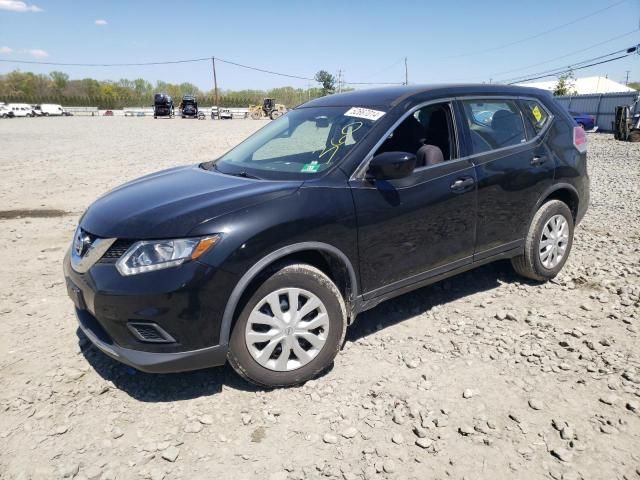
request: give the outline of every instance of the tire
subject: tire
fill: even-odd
[[[278,117],[282,116],[282,112],[278,111],[279,110],[275,110],[271,112],[270,117],[273,120],[277,119]]]
[[[259,120],[263,118],[262,114],[261,113],[256,111],[257,112],[251,112],[250,117],[254,120]]]
[[[541,206],[532,219],[525,241],[524,253],[510,260],[517,274],[530,279],[542,282],[550,280],[558,274],[564,265],[570,253],[573,241],[574,225],[572,213],[569,208],[564,202],[557,200],[551,200]],[[561,239],[557,241],[552,238],[548,237],[549,231],[546,224],[561,217],[566,224],[561,231]],[[543,233],[551,244],[547,250],[547,256],[543,262],[545,255],[541,252]],[[553,245],[556,245],[555,258],[553,250]],[[566,229],[566,237],[564,234]]]
[[[330,367],[344,340],[346,329],[346,309],[341,295],[334,283],[321,270],[306,264],[291,264],[282,267],[274,272],[255,290],[244,304],[232,331],[229,347],[228,360],[236,372],[248,381],[260,386],[269,388],[299,385],[315,377]],[[304,313],[296,331],[303,333],[299,336],[292,332],[292,325],[278,320],[266,297],[275,293],[277,309],[287,318],[289,302],[294,294],[301,311],[309,301],[315,300],[318,307]],[[247,335],[259,335],[266,331],[273,332],[267,341],[248,343]],[[261,363],[254,357],[263,352],[271,355]],[[312,328],[318,322],[325,323],[314,330],[305,330],[301,325],[306,323]],[[253,321],[264,317],[270,322],[270,326]],[[306,339],[325,342],[315,348]],[[283,348],[287,344],[291,346],[284,357]],[[304,360],[302,353],[310,357]],[[277,363],[284,358],[284,363]],[[284,330],[277,325],[283,325]],[[295,354],[296,349],[300,358]]]
[[[640,142],[640,130],[633,130],[629,133],[628,137],[628,141],[633,142]]]

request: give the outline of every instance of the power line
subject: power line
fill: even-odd
[[[370,79],[375,77],[389,70],[397,65],[404,60],[404,58],[400,58],[397,60],[392,64],[380,70],[379,70],[372,74],[366,76]]]
[[[307,80],[316,81],[315,78],[306,77],[297,75],[286,74],[284,73],[267,70],[242,64],[235,62],[215,57],[218,61],[239,67],[252,70],[270,74],[285,77],[303,80]]]
[[[611,62],[630,56],[638,51],[638,46],[635,46],[628,49],[616,52],[580,62],[574,66],[562,67],[553,71],[540,72],[539,74],[533,74],[534,76],[527,78],[523,78],[508,82],[499,82],[511,84],[522,83],[552,76],[556,76],[571,71],[580,70],[586,68]],[[598,59],[617,54],[623,51],[627,53],[612,58],[596,62],[592,61]],[[583,64],[586,62],[592,62],[594,63]]]
[[[554,73],[538,76],[516,81],[514,82],[510,82],[509,85],[535,80],[552,76],[556,76],[560,74],[566,73],[570,71],[580,70],[586,68],[598,65],[607,63],[624,58],[625,58],[629,55],[627,54],[610,59],[574,68],[570,68],[558,71]]]
[[[205,62],[209,62],[213,59],[219,62],[224,63],[238,67],[269,74],[283,77],[316,82],[315,78],[305,76],[279,72],[256,67],[217,57],[206,57],[189,59],[147,62],[123,63],[67,63],[44,61],[14,60],[12,59],[0,59],[1,63],[13,63],[35,65],[64,66],[85,67],[118,67],[141,66],[151,66],[190,63]],[[350,82],[342,81],[342,84],[357,85],[398,85],[402,82]]]
[[[554,68],[537,72],[510,78],[503,80],[498,83],[505,83],[513,81],[511,80],[516,80],[525,76],[538,75],[542,75],[548,73],[550,74],[560,69],[564,71],[571,69],[576,69],[586,63],[592,62],[616,55],[627,51],[628,49],[625,48],[606,54],[573,63],[573,64],[560,67],[554,67]]]
[[[0,62],[7,63],[29,64],[38,65],[63,66],[90,67],[117,67],[140,66],[150,66],[176,64],[204,62],[209,62],[214,58],[220,62],[243,68],[279,76],[304,80],[311,80],[316,81],[313,78],[273,71],[247,65],[224,59],[210,56],[211,57],[164,61],[147,62],[125,63],[66,63],[43,61],[15,60],[11,59],[0,59]]]
[[[626,33],[608,39],[603,41],[578,50],[576,50],[566,54],[536,63],[510,70],[498,72],[494,73],[490,76],[495,78],[497,76],[515,72],[525,70],[529,68],[547,64],[552,62],[558,60],[569,57],[576,54],[584,52],[613,41],[636,33],[640,31],[639,29],[635,29]],[[482,77],[476,77],[479,78],[486,78],[486,76]]]
[[[628,1],[626,0],[620,0],[608,6],[563,24],[521,39],[512,42],[482,50],[448,57],[449,58],[455,58],[473,56],[499,50],[515,45],[517,45],[542,36],[562,29],[567,26],[574,24],[608,10]]]
[[[163,65],[170,64],[191,63],[207,61],[210,61],[212,57],[203,57],[205,58],[187,59],[183,60],[163,61],[152,62],[130,63],[65,63],[42,61],[17,60],[9,59],[0,59],[0,62],[7,63],[30,64],[40,65],[61,66],[97,67],[112,67],[135,66],[140,66]]]

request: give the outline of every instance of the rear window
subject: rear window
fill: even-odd
[[[523,100],[524,109],[527,117],[530,121],[536,132],[539,133],[546,125],[549,119],[549,114],[542,106],[539,102],[531,100]]]
[[[464,100],[463,104],[471,135],[473,153],[476,154],[520,144],[526,142],[525,130],[522,115],[514,100]]]

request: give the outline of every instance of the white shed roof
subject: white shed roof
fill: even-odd
[[[572,83],[572,87],[575,91],[575,94],[615,93],[620,92],[633,92],[635,90],[627,86],[604,77],[598,76],[589,77],[577,78]],[[519,85],[553,91],[559,81],[555,80],[549,81],[525,83],[517,84]]]

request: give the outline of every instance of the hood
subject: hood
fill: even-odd
[[[279,181],[255,180],[232,176],[213,171],[204,170],[196,166],[169,169],[139,178],[114,189],[100,198],[87,209],[80,222],[83,229],[92,234],[107,238],[146,239],[174,238],[188,236],[190,231],[201,223],[243,208],[291,194],[301,185],[302,181]]]

